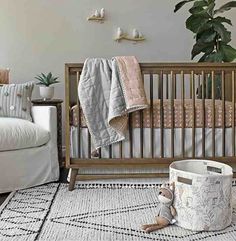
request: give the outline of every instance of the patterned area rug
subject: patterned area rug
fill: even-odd
[[[0,241],[16,240],[18,241],[25,240],[29,241],[34,240],[63,240],[70,241],[74,240],[85,241],[150,241],[154,240],[169,241],[185,241],[189,240],[194,241],[200,240],[209,241],[231,241],[236,240],[236,213],[234,209],[233,222],[230,227],[222,231],[216,232],[192,232],[173,225],[166,228],[150,234],[145,233],[139,228],[143,224],[153,222],[158,203],[157,196],[159,185],[147,184],[84,184],[72,192],[69,192],[67,184],[50,184],[42,186],[14,192],[0,208]],[[233,189],[233,196],[236,200],[236,186]]]

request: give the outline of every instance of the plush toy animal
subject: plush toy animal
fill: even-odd
[[[160,187],[158,198],[160,203],[158,209],[157,215],[155,219],[156,219],[156,223],[152,224],[147,224],[142,226],[142,228],[145,232],[149,233],[165,227],[169,225],[169,224],[173,224],[175,222],[174,217],[175,215],[176,217],[176,211],[172,204],[173,204],[174,194],[174,183],[172,183],[169,187],[164,184],[162,184],[161,189]]]

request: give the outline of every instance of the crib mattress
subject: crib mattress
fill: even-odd
[[[196,128],[200,128],[204,126],[211,129],[213,122],[215,125],[215,127],[232,127],[233,124],[236,123],[235,118],[233,120],[233,106],[232,102],[225,101],[225,110],[223,113],[223,102],[220,100],[215,100],[215,105],[212,105],[212,100],[208,99],[205,100],[205,112],[203,107],[202,100],[196,99],[195,102],[195,118],[193,118],[193,104],[191,99],[185,99],[184,104],[184,112],[183,109],[182,100],[176,99],[173,106],[173,114],[174,128],[192,128],[194,125]],[[140,115],[139,111],[134,112],[131,116],[131,122],[133,128],[140,128],[141,126],[144,128],[161,128],[161,105],[160,100],[154,100],[153,107],[152,116],[150,108],[143,110],[143,120],[141,121]],[[171,100],[163,100],[163,120],[164,128],[172,128],[172,107]],[[71,124],[76,127],[79,124],[78,119],[78,106],[76,105],[71,108]],[[81,116],[80,126],[84,128],[86,127],[86,122],[82,110],[80,110]],[[213,106],[215,111],[215,124],[213,121]],[[203,118],[205,114],[205,122]]]

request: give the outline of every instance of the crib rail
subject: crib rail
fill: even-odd
[[[140,152],[138,156],[134,151],[133,144],[133,136],[132,115],[129,116],[129,156],[125,155],[124,150],[124,142],[119,142],[119,157],[113,157],[113,146],[109,146],[109,155],[104,159],[101,149],[99,152],[99,160],[91,160],[91,137],[88,133],[87,142],[87,154],[86,158],[81,158],[81,151],[78,154],[78,158],[70,158],[70,107],[74,104],[80,105],[77,95],[77,89],[83,64],[65,64],[66,90],[66,163],[67,167],[74,167],[95,166],[103,164],[107,166],[120,165],[126,166],[141,165],[168,165],[174,160],[181,159],[194,158],[216,159],[225,162],[236,162],[235,153],[235,80],[236,63],[226,63],[222,64],[214,63],[141,63],[141,68],[146,92],[150,102],[150,155],[145,157],[144,148],[144,111],[139,111],[140,125],[140,133],[139,138],[140,148]],[[185,103],[186,99],[190,99],[192,111],[191,138],[187,143],[191,141],[191,153],[186,156],[186,142]],[[170,153],[167,157],[165,153],[165,127],[164,123],[165,115],[164,103],[167,99],[170,103]],[[221,119],[222,126],[221,129],[221,155],[216,155],[218,151],[219,147],[216,148],[216,101],[220,100],[222,112]],[[206,153],[206,124],[205,122],[207,113],[205,107],[206,99],[211,102],[211,153]],[[231,114],[231,153],[226,152],[226,102],[232,103]],[[179,143],[176,143],[175,136],[176,132],[175,125],[175,100],[181,100],[181,133]],[[160,138],[157,144],[155,140],[154,114],[154,99],[160,100]],[[203,112],[202,115],[201,140],[196,140],[196,101],[201,102]],[[196,155],[196,141],[201,142],[202,150],[201,155]],[[78,107],[78,127],[81,123],[81,111]],[[176,154],[176,144],[181,143],[180,153]],[[154,153],[158,144],[160,147],[160,152],[158,156]],[[78,131],[78,136],[79,150],[81,150],[80,143],[81,137]],[[74,95],[74,100],[71,99]]]

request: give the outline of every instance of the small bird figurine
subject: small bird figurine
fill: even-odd
[[[105,9],[103,7],[100,12],[100,15],[103,19],[105,16]]]
[[[117,36],[118,38],[122,37],[123,33],[123,30],[119,27],[118,26],[117,32]]]
[[[94,14],[95,17],[100,17],[100,14],[98,10],[96,10]]]
[[[133,38],[139,38],[139,31],[137,29],[133,29]]]
[[[139,31],[139,38],[143,38],[143,34]]]

